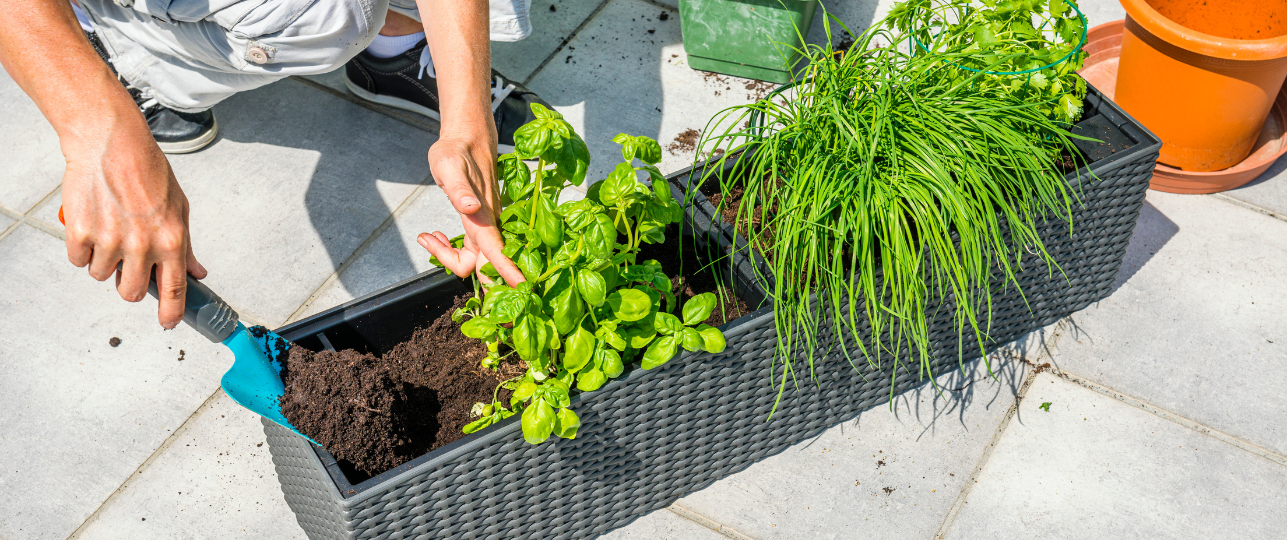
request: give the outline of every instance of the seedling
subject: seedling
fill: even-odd
[[[659,367],[677,355],[680,349],[721,353],[727,344],[721,331],[704,323],[716,305],[716,296],[709,292],[692,297],[680,308],[671,290],[672,282],[656,260],[637,261],[642,243],[664,243],[667,225],[681,221],[684,210],[671,194],[669,184],[655,165],[661,160],[661,148],[653,139],[620,134],[612,139],[621,145],[623,160],[604,181],[592,185],[585,199],[557,204],[565,187],[584,183],[590,159],[586,144],[560,114],[533,103],[536,119],[515,131],[515,152],[498,159],[498,174],[502,181],[505,208],[500,216],[505,255],[514,261],[528,281],[514,285],[506,284],[489,264],[482,270],[493,282],[487,285],[475,279],[475,296],[452,316],[466,336],[485,341],[488,351],[482,367],[491,368],[520,359],[528,367],[524,374],[501,385],[514,391],[508,403],[479,404],[474,411],[482,417],[463,428],[469,434],[520,412],[523,435],[530,444],[544,443],[551,435],[574,439],[581,422],[571,407],[571,390],[596,391],[638,358],[644,370]],[[651,181],[651,187],[640,180],[640,173]]]
[[[1049,412],[1052,402],[1044,402],[1038,407],[1041,409],[1047,412]]]

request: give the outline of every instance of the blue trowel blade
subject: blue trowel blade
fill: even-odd
[[[316,444],[312,439],[301,433],[282,414],[279,400],[285,390],[280,375],[282,368],[281,360],[290,347],[289,342],[275,333],[261,327],[249,329],[239,322],[234,332],[222,342],[234,353],[234,363],[222,377],[221,385],[226,394],[240,405],[288,429]]]

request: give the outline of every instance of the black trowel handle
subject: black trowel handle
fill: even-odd
[[[186,275],[186,288],[184,322],[215,343],[220,343],[235,331],[240,316],[212,290],[190,275]],[[153,268],[148,287],[148,291],[151,296],[159,299],[155,268]],[[58,214],[60,222],[66,223],[61,205]],[[119,277],[123,264],[118,263],[117,271]]]
[[[208,287],[190,275],[186,275],[187,287],[183,321],[216,344],[221,342],[234,332],[240,315]],[[149,282],[148,291],[153,298],[158,298],[158,289],[154,270]]]

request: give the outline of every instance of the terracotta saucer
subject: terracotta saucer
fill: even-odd
[[[1160,164],[1156,166],[1149,188],[1161,191],[1186,194],[1202,194],[1220,192],[1241,186],[1257,178],[1287,151],[1287,89],[1280,91],[1251,154],[1239,164],[1224,170],[1212,172],[1190,172]],[[1119,20],[1096,26],[1088,31],[1087,42],[1084,48],[1090,55],[1079,72],[1089,82],[1110,98],[1114,95],[1116,84],[1124,21]]]

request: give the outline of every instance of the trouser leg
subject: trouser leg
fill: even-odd
[[[268,0],[263,2],[235,0],[171,0],[162,11],[157,0],[135,0],[133,7],[123,7],[110,0],[80,0],[112,57],[114,66],[125,80],[166,107],[185,112],[200,112],[236,93],[257,88],[288,76],[324,73],[344,64],[368,45],[383,24],[389,0]]]
[[[490,41],[507,42],[519,41],[527,37],[532,31],[530,19],[530,8],[531,0],[491,0],[489,4],[490,12]],[[423,21],[414,0],[389,0],[389,10],[412,18],[418,21]]]

